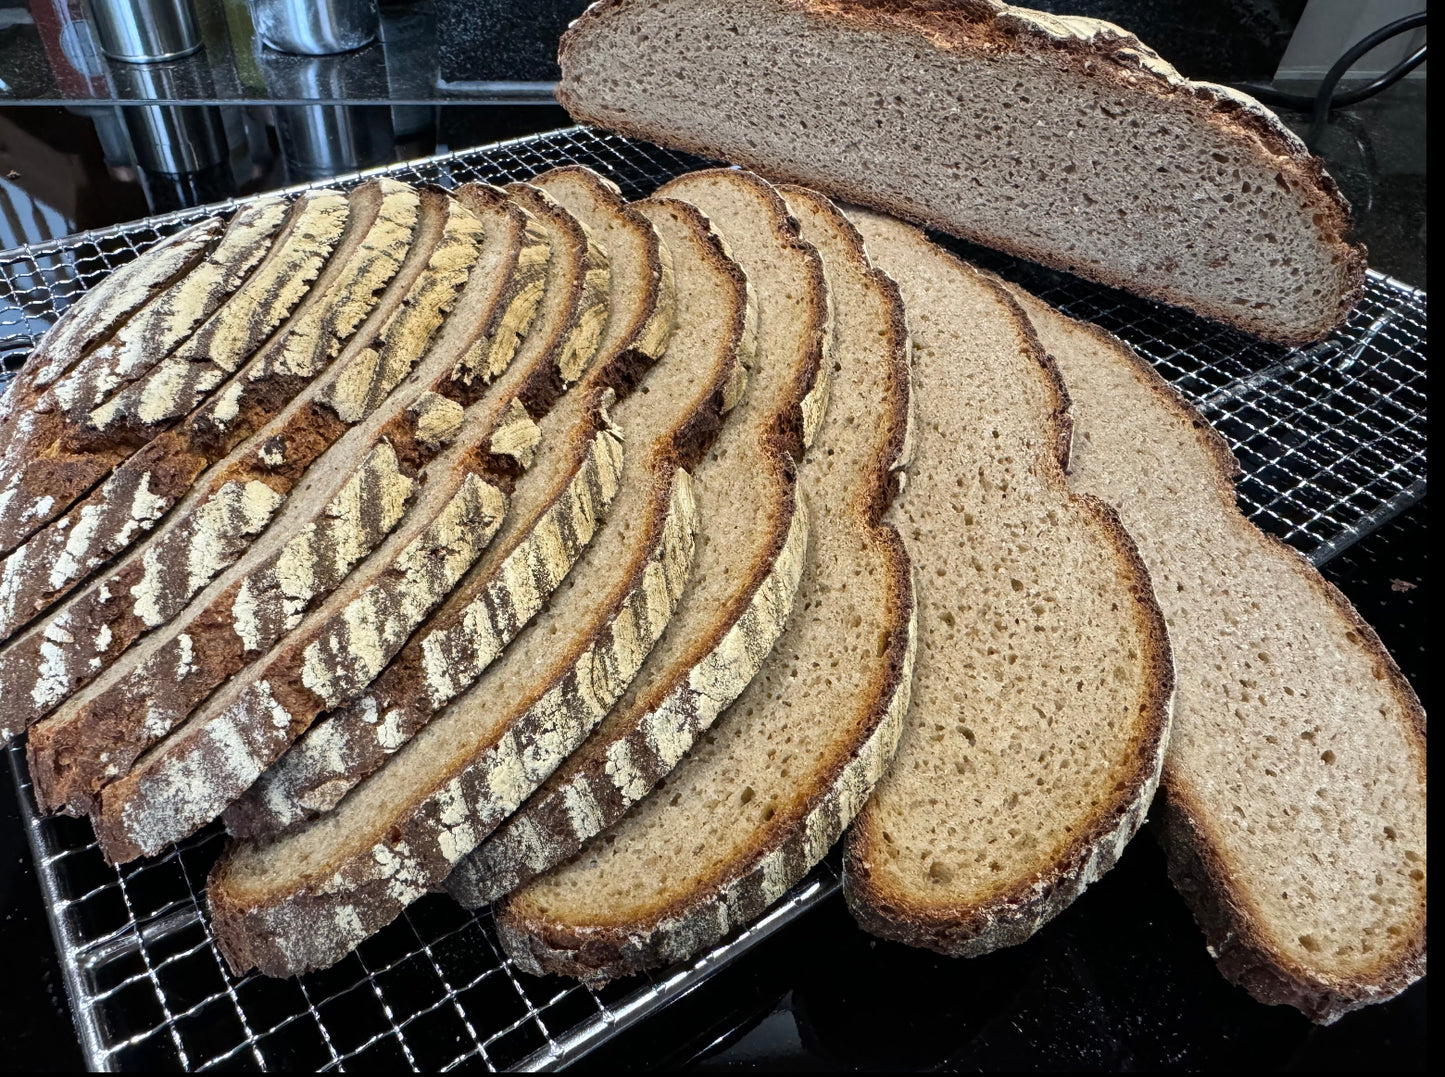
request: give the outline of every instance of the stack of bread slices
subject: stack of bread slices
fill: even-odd
[[[849,832],[846,891],[860,923],[881,935],[966,956],[1023,941],[1117,861],[1164,778],[1172,868],[1230,975],[1321,1020],[1398,991],[1424,971],[1424,714],[1375,636],[1302,559],[1256,532],[1233,507],[1229,454],[1201,421],[1122,345],[963,263],[908,225],[736,169],[688,173],[637,203],[585,168],[562,168],[505,188],[415,189],[388,180],[261,203],[179,235],[118,272],[66,314],[7,393],[0,495],[0,728],[27,737],[35,794],[43,809],[89,815],[112,862],[152,855],[220,817],[234,838],[208,881],[213,933],[233,968],[284,976],[332,964],[425,893],[444,887],[466,905],[496,902],[501,941],[523,967],[601,981],[678,961],[759,916]]]

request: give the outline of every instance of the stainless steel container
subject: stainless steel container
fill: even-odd
[[[361,48],[376,39],[379,28],[379,17],[376,0],[249,0],[257,34],[267,46],[279,51],[300,55],[327,55]]]
[[[92,18],[101,49],[111,59],[132,63],[149,63],[179,58],[195,52],[201,47],[202,41],[190,0],[89,0]]]

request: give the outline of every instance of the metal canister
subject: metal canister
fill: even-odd
[[[379,15],[376,0],[249,0],[257,34],[267,46],[279,51],[299,55],[327,55],[361,48],[376,39],[379,28]]]
[[[89,0],[92,18],[101,49],[111,59],[132,63],[149,63],[179,58],[195,52],[202,46],[202,40],[190,0]]]

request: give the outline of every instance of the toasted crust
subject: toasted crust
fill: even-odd
[[[1209,808],[1189,793],[1187,781],[1171,774],[1171,762],[1166,759],[1162,781],[1162,822],[1158,832],[1168,856],[1170,878],[1194,914],[1223,975],[1263,1003],[1291,1005],[1319,1024],[1329,1024],[1350,1011],[1392,998],[1426,973],[1426,929],[1422,918],[1419,931],[1382,956],[1372,972],[1346,978],[1326,976],[1293,960],[1270,940],[1247,894],[1245,873],[1229,864],[1211,830]],[[1151,365],[1117,337],[1090,323],[1073,323],[1119,355],[1167,411],[1196,431],[1201,447],[1215,467],[1204,479],[1232,526],[1262,535],[1239,510],[1234,484],[1240,468],[1223,438]],[[1420,743],[1419,759],[1425,760],[1426,716],[1418,698],[1373,629],[1361,617],[1345,596],[1294,548],[1265,533],[1281,559],[1338,612],[1373,661],[1377,678],[1389,684]],[[1427,778],[1422,768],[1418,781],[1424,788]]]
[[[827,390],[817,382],[830,376],[823,358],[827,350],[830,315],[817,256],[806,260],[814,285],[810,342],[791,388],[769,407],[763,438],[775,467],[757,480],[768,485],[758,496],[774,499],[775,525],[758,549],[742,551],[748,560],[730,567],[728,576],[738,578],[729,600],[700,632],[694,628],[686,653],[675,657],[664,674],[657,671],[646,693],[614,710],[608,724],[580,747],[516,813],[456,869],[446,886],[463,905],[475,906],[497,898],[572,854],[587,840],[617,820],[677,764],[695,740],[749,683],[785,625],[804,566],[808,536],[807,514],[798,510],[793,452],[801,452],[802,444],[787,445],[778,432],[811,437],[818,419],[804,419],[810,400],[825,399]],[[776,240],[784,249],[798,249],[799,230],[776,192],[747,173],[725,172],[726,176],[759,196],[771,212]],[[705,217],[686,198],[686,183],[675,180],[653,196],[686,221],[703,248],[722,250]]]
[[[1168,739],[1174,695],[1174,671],[1167,628],[1146,566],[1114,510],[1096,498],[1069,492],[1065,477],[1072,431],[1067,391],[1057,365],[1044,349],[1032,322],[1002,282],[946,252],[941,252],[963,272],[976,274],[999,299],[1038,367],[1054,403],[1050,419],[1056,467],[1043,472],[1062,496],[1090,512],[1107,540],[1134,603],[1134,616],[1144,649],[1147,689],[1139,711],[1138,731],[1128,753],[1126,772],[1110,795],[1101,796],[1099,809],[1060,853],[1028,876],[980,901],[943,904],[921,900],[914,894],[884,882],[872,868],[881,858],[882,827],[874,801],[864,808],[849,833],[843,893],[854,916],[865,929],[878,936],[956,956],[974,956],[1024,941],[1076,899],[1092,883],[1114,866],[1126,845],[1143,823],[1160,780]]]
[[[526,889],[515,893],[498,908],[496,922],[503,946],[520,966],[536,974],[557,973],[597,982],[665,965],[695,952],[758,916],[810,870],[842,834],[892,760],[908,705],[917,639],[913,583],[908,555],[896,530],[882,519],[901,483],[911,446],[907,333],[898,286],[868,262],[856,230],[823,199],[809,190],[787,189],[788,199],[805,199],[851,238],[849,257],[888,304],[891,316],[885,329],[891,373],[886,399],[880,400],[879,426],[887,431],[884,450],[877,455],[851,506],[878,548],[889,596],[881,615],[887,642],[869,688],[860,695],[859,713],[840,736],[823,776],[779,813],[733,858],[673,900],[660,900],[608,923],[603,917],[585,925],[563,923],[529,906]]]
[[[1187,102],[1217,128],[1268,155],[1285,183],[1303,192],[1321,243],[1336,252],[1345,269],[1334,313],[1299,331],[1283,330],[1251,312],[1230,308],[1207,308],[1169,287],[1144,287],[1126,275],[1105,268],[1077,266],[1056,251],[917,214],[914,207],[878,199],[871,190],[836,176],[780,172],[769,162],[743,152],[733,152],[737,162],[779,181],[806,184],[841,200],[865,205],[907,220],[1163,302],[1188,307],[1206,316],[1284,345],[1306,343],[1321,338],[1344,321],[1363,293],[1366,248],[1346,240],[1352,226],[1351,209],[1323,165],[1276,116],[1253,99],[1223,86],[1186,80],[1131,34],[1091,18],[1065,20],[987,0],[781,0],[824,25],[895,35],[910,46],[989,55],[1008,52],[1028,54],[1096,79],[1107,78],[1122,91]],[[555,96],[574,118],[705,157],[717,157],[717,147],[660,127],[639,124],[593,109],[567,80],[572,53],[586,48],[588,33],[605,28],[611,15],[625,11],[631,0],[599,0],[574,22],[561,41],[559,57],[563,75]]]

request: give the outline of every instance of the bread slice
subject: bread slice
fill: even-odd
[[[695,463],[739,389],[748,302],[745,279],[696,215],[690,243],[671,245],[678,296],[677,324],[663,357],[612,414],[625,448],[619,489],[605,524],[543,612],[536,616],[476,683],[427,724],[379,770],[357,786],[328,813],[268,842],[239,842],[214,867],[207,887],[213,932],[231,967],[284,976],[331,964],[435,885],[571,751],[624,690],[672,614],[690,565],[696,516],[686,464]]]
[[[513,385],[504,377],[473,407],[464,411],[452,401],[451,442],[417,479],[416,506],[375,551],[346,576],[345,584],[299,621],[283,614],[259,615],[267,601],[266,584],[247,574],[223,635],[243,639],[248,653],[271,650],[242,671],[232,662],[216,672],[235,675],[161,742],[137,759],[129,774],[103,789],[96,825],[102,852],[118,861],[149,853],[207,823],[234,801],[324,711],[346,705],[364,690],[476,562],[500,526],[505,502],[494,463],[495,455],[528,453],[537,432],[520,401],[498,396]],[[559,225],[554,250],[574,239],[573,257],[558,259],[580,270],[557,289],[569,296],[543,328],[552,346],[538,355],[538,372],[567,385],[587,366],[606,320],[610,273],[605,253],[589,239],[582,226],[538,191],[516,186],[511,196]],[[197,700],[192,667],[151,686],[146,706],[147,725],[179,720]],[[463,320],[462,334],[439,343],[441,368],[449,368],[477,323],[462,296],[456,316]],[[461,281],[472,272],[475,256],[461,247],[450,264]],[[168,692],[181,703],[157,721],[156,712]],[[395,443],[406,434],[391,423],[384,434]],[[268,620],[275,631],[250,639]],[[213,634],[196,642],[203,647],[217,643]],[[527,431],[518,446],[514,427]],[[412,376],[423,387],[427,377]]]
[[[372,292],[397,272],[417,223],[418,205],[416,193],[399,185],[374,184],[355,192],[338,256],[316,282],[318,286],[276,336],[244,365],[225,391],[186,421],[159,434],[134,453],[112,442],[113,450],[93,445],[69,457],[77,472],[120,463],[105,482],[6,558],[0,576],[0,637],[6,636],[79,586],[95,570],[151,532],[165,514],[189,490],[204,470],[236,450],[252,432],[302,393],[308,382],[330,362],[372,302]],[[416,234],[416,256],[382,306],[396,307],[423,266],[441,228],[438,222],[431,236]],[[235,298],[236,310],[255,310],[255,305]],[[160,375],[169,361],[163,360],[151,375]],[[227,303],[212,319],[233,308]],[[260,269],[247,284],[258,281]]]
[[[146,375],[89,412],[73,415],[76,408],[57,407],[44,414],[25,445],[11,445],[12,471],[5,490],[16,490],[5,519],[0,519],[0,549],[12,550],[41,523],[60,514],[38,512],[39,504],[68,506],[126,457],[201,401],[198,391],[181,391],[175,383],[232,372],[283,322],[307,292],[341,239],[351,210],[347,197],[335,191],[320,191],[299,197],[282,236],[256,268],[175,351],[156,362]],[[78,516],[65,518],[72,530],[84,531],[87,522]],[[89,380],[80,378],[56,385],[57,391]],[[26,563],[27,573],[46,573],[32,561]],[[94,374],[104,368],[99,359],[87,365]],[[167,405],[153,403],[163,397]]]
[[[491,467],[493,443],[518,425],[510,410],[521,395],[540,400],[559,382],[558,359],[576,343],[583,314],[594,309],[588,275],[607,274],[605,262],[568,214],[544,206],[551,235],[544,239],[540,223],[496,189],[467,188],[449,208],[448,228],[400,317],[393,321],[369,367],[394,369],[393,384],[414,364],[410,378],[310,466],[304,487],[259,539],[183,612],[192,590],[161,591],[145,611],[171,622],[31,734],[31,770],[40,804],[88,812],[101,785],[125,772],[143,751],[174,729],[216,686],[281,643],[313,603],[325,599],[396,526],[411,520],[389,540],[394,551],[421,532],[468,472]],[[518,306],[530,317],[548,269],[548,246],[555,250],[544,313],[520,349],[511,327]],[[471,451],[455,445],[447,461],[432,460],[454,438],[472,444]],[[478,251],[477,231],[484,225],[493,238]],[[345,368],[332,385],[337,391],[347,381]],[[499,326],[512,341],[497,345]],[[499,376],[487,389],[488,367]],[[365,388],[357,381],[343,400]],[[452,311],[438,333],[441,314]],[[458,399],[476,404],[465,412]]]
[[[1051,16],[989,0],[741,0],[721,6],[706,0],[602,0],[576,21],[561,42],[558,99],[576,119],[794,181],[1110,285],[1181,306],[1269,339],[1292,343],[1318,339],[1343,320],[1361,292],[1365,251],[1348,243],[1349,208],[1317,157],[1259,102],[1226,87],[1186,80],[1131,34],[1095,19]]]
[[[27,727],[116,661],[141,635],[166,623],[218,574],[250,548],[315,462],[349,427],[327,403],[344,373],[358,369],[379,380],[392,376],[385,355],[415,342],[399,333],[395,346],[377,343],[407,319],[400,316],[443,237],[448,214],[446,200],[398,186],[393,191],[359,190],[353,197],[369,207],[372,224],[354,244],[349,275],[321,281],[327,292],[304,305],[286,331],[263,349],[213,401],[130,457],[74,514],[90,522],[84,532],[47,529],[21,549],[29,554],[21,566],[51,563],[51,575],[15,576],[13,599],[41,607],[72,589],[76,593],[0,650],[0,715],[6,734]],[[84,579],[114,556],[140,545],[83,588]],[[380,283],[387,286],[367,318],[371,293]],[[357,464],[355,455],[346,461],[347,473]],[[46,736],[32,737],[32,750]]]
[[[513,488],[506,523],[476,567],[361,698],[321,719],[224,814],[228,830],[235,836],[260,838],[330,810],[355,784],[376,770],[440,709],[468,687],[544,605],[595,534],[617,489],[619,457],[608,450],[615,442],[606,417],[606,404],[619,389],[625,394],[664,348],[673,326],[676,302],[670,253],[646,217],[624,204],[616,188],[588,169],[572,167],[545,173],[531,183],[552,195],[607,247],[611,271],[610,319],[594,365],[582,382],[539,421],[535,458]]]
[[[1192,908],[1223,973],[1263,1002],[1291,1004],[1321,1024],[1398,993],[1426,972],[1426,718],[1418,700],[1377,637],[1343,596],[1294,550],[1257,530],[1237,509],[1232,481],[1238,469],[1224,441],[1148,365],[1115,337],[1070,319],[1016,288],[1016,294],[1068,381],[1075,404],[1076,445],[1070,485],[1114,504],[1151,570],[1174,644],[1180,689],[1164,774],[1164,837],[1174,882]]]
[[[184,278],[206,257],[223,232],[226,223],[219,218],[208,218],[172,235],[111,273],[67,308],[48,331],[0,397],[0,438],[8,438],[52,385],[82,365],[83,360],[152,299]]]
[[[8,552],[31,533],[63,513],[92,480],[90,469],[74,466],[72,438],[86,435],[85,418],[118,388],[146,375],[220,306],[264,260],[274,240],[283,242],[298,210],[310,203],[271,197],[239,209],[214,248],[169,287],[144,305],[87,355],[86,360],[35,399],[22,438],[6,437],[0,476],[0,551]],[[59,442],[64,451],[45,452]]]
[[[576,852],[583,843],[616,821],[680,761],[695,740],[752,680],[791,613],[807,547],[807,514],[798,507],[796,466],[821,417],[832,372],[824,354],[831,341],[831,312],[820,257],[801,237],[780,196],[763,180],[735,169],[694,172],[660,188],[656,196],[691,202],[706,215],[754,286],[759,309],[759,348],[746,395],[693,475],[700,510],[698,546],[693,573],[678,610],[627,693],[586,741],[511,818],[459,865],[447,884],[451,894],[468,907],[490,902]],[[641,204],[661,229],[681,227],[665,204]]]
[[[792,617],[753,681],[658,788],[570,862],[530,882],[498,906],[497,925],[504,947],[523,969],[602,980],[681,960],[762,913],[826,853],[888,765],[907,706],[915,642],[913,593],[907,556],[896,531],[881,519],[901,480],[910,441],[907,337],[897,287],[869,264],[856,232],[825,198],[800,189],[780,188],[806,239],[821,253],[836,315],[833,398],[799,477],[812,518],[810,546]]]
[[[971,956],[1023,942],[1112,866],[1145,817],[1157,785],[1168,735],[1173,679],[1167,634],[1145,567],[1114,512],[1097,499],[1070,492],[1064,478],[1071,437],[1065,388],[1021,310],[1002,287],[895,220],[860,210],[854,216],[875,262],[901,285],[912,333],[919,436],[910,481],[895,510],[919,579],[920,650],[910,711],[896,760],[849,832],[844,891],[856,919],[873,934],[959,956]]]

